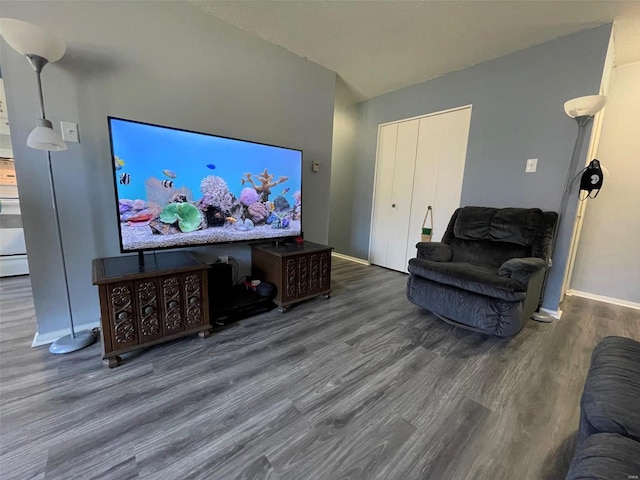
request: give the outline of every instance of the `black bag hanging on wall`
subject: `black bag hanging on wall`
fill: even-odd
[[[580,191],[579,196],[580,200],[584,200],[587,198],[596,198],[603,184],[603,174],[599,160],[593,159],[584,170],[580,182]],[[586,191],[586,194],[583,198],[582,191]],[[592,196],[591,194],[592,190],[596,193]]]

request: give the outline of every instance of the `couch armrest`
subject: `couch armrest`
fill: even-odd
[[[433,261],[447,262],[452,260],[453,253],[451,247],[447,244],[436,242],[420,242],[416,244],[417,252],[417,258]]]
[[[515,258],[505,261],[498,270],[498,275],[518,281],[526,286],[533,274],[546,268],[547,264],[544,260],[536,257],[528,257],[524,258]]]

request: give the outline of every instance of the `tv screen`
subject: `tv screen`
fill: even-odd
[[[108,117],[120,239],[122,252],[127,252],[229,242],[301,236],[301,201],[302,151],[294,149],[274,146],[117,118]]]

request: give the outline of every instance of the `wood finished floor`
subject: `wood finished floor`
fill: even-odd
[[[113,371],[101,366],[99,344],[66,356],[52,356],[45,347],[30,349],[35,323],[28,276],[0,280],[0,477],[4,479],[306,479],[563,479],[571,456],[578,422],[578,403],[593,346],[606,334],[640,338],[640,312],[568,296],[563,304],[564,318],[549,325],[531,321],[515,339],[503,340],[451,327],[405,300],[406,275],[333,258],[333,298],[318,298],[295,307],[283,315],[276,310],[221,328],[206,340],[194,336],[133,354]],[[86,295],[98,295],[89,286]]]

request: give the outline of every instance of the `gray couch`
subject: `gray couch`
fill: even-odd
[[[517,333],[538,307],[544,278],[551,252],[552,235],[557,219],[556,212],[544,212],[538,209],[471,207],[466,207],[455,210],[441,242],[417,243],[417,257],[410,260],[408,269],[410,274],[407,287],[407,297],[411,302],[432,312],[445,321],[474,330],[502,337],[511,336]]]
[[[595,347],[580,403],[581,412],[576,450],[566,480],[592,479],[596,480],[623,479],[640,479],[640,343],[632,339],[620,337],[606,337]]]

